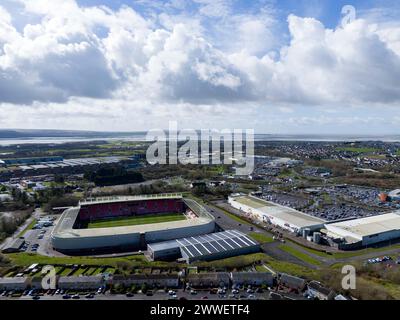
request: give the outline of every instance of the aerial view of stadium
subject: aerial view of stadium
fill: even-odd
[[[272,310],[287,318],[324,316],[312,308],[319,301],[400,300],[400,0],[0,0],[0,317],[12,317],[20,310],[28,311],[30,317],[56,317],[64,310],[80,313],[74,307],[48,311],[44,301],[61,301],[68,305],[79,299],[93,318],[104,308],[114,315],[123,311],[107,304],[111,301],[123,301],[128,307],[126,315],[140,319],[186,318],[246,318],[260,313],[262,317],[273,317]],[[390,313],[384,308],[376,308],[380,318]],[[283,306],[295,302],[307,310]],[[333,310],[349,316],[342,305]],[[29,307],[15,307],[29,300]],[[276,309],[273,301],[282,301]]]
[[[148,243],[209,233],[215,230],[214,218],[203,208],[192,199],[185,199],[182,195],[176,194],[118,197],[88,199],[80,202],[78,207],[70,208],[65,211],[51,234],[52,245],[58,251],[81,254],[95,251],[99,252],[108,250],[115,251],[146,249]]]

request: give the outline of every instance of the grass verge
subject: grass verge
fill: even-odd
[[[300,251],[299,251],[292,247],[288,245],[280,245],[279,248],[284,251],[305,262],[312,265],[317,265],[315,266],[321,265],[321,262]]]
[[[262,233],[255,232],[251,232],[250,231],[249,236],[261,244],[274,242],[273,238]]]

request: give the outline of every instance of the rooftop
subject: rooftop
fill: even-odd
[[[328,231],[334,232],[340,235],[342,232],[354,237],[359,240],[363,237],[391,231],[396,230],[400,230],[400,211],[395,212],[371,217],[349,220],[325,225]]]
[[[239,196],[233,197],[235,201],[239,203],[250,207],[258,210],[264,213],[268,216],[270,216],[287,221],[294,225],[301,228],[313,225],[324,224],[326,221],[322,219],[308,215],[297,210],[254,197],[252,196],[243,195]]]
[[[155,251],[177,248],[181,250],[182,255],[191,258],[205,256],[227,251],[248,247],[255,246],[259,244],[241,232],[236,230],[229,230],[226,231],[198,236],[179,239],[157,243],[148,245],[148,248]]]
[[[13,284],[20,283],[24,283],[29,279],[26,277],[3,277],[5,278],[0,278],[0,283],[3,284]]]
[[[113,203],[117,202],[136,201],[146,200],[159,199],[181,199],[183,198],[182,194],[178,193],[174,193],[170,194],[151,194],[147,195],[129,196],[118,196],[106,197],[90,198],[82,200],[78,203],[82,206],[83,205],[89,205],[105,203]]]

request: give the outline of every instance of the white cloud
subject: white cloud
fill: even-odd
[[[280,35],[276,34],[274,12],[264,8],[254,13],[232,14],[231,1],[194,0],[200,8],[191,22],[188,15],[164,13],[146,17],[126,5],[115,11],[102,6],[80,8],[74,0],[19,0],[24,6],[25,14],[35,16],[37,21],[18,29],[14,26],[15,18],[0,6],[0,104],[8,110],[13,106],[28,113],[34,119],[47,113],[53,116],[70,114],[87,121],[87,115],[105,115],[111,122],[113,112],[136,114],[135,107],[144,113],[172,115],[178,110],[183,118],[197,110],[225,110],[232,108],[237,112],[242,108],[258,106],[262,110],[276,109],[283,114],[295,113],[298,106],[321,106],[329,110],[336,106],[355,107],[394,106],[400,103],[400,25],[377,23],[359,19],[343,28],[327,29],[319,20],[291,15],[288,19],[290,42],[276,54],[270,50],[280,43]],[[175,0],[166,6],[175,10],[184,10],[188,4]],[[220,21],[213,35],[208,34],[206,22]],[[39,110],[35,116],[32,110]]]

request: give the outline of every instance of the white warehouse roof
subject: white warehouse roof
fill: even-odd
[[[340,237],[347,238],[354,238],[354,240],[361,240],[366,237],[387,232],[396,231],[400,230],[400,211],[395,212],[376,216],[345,221],[336,223],[328,224],[325,226],[331,234],[336,235]]]
[[[326,221],[322,219],[306,214],[292,208],[287,207],[277,204],[261,199],[251,196],[243,195],[241,196],[232,196],[233,200],[239,203],[252,208],[262,213],[269,217],[280,219],[288,222],[300,228],[305,228],[313,225],[324,224]]]

